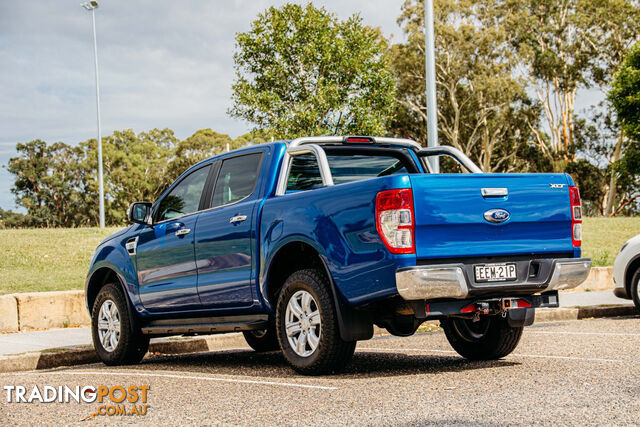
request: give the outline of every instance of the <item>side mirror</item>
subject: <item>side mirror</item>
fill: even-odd
[[[151,215],[151,211],[152,203],[148,202],[133,202],[129,207],[127,211],[127,217],[130,222],[148,225],[152,225]]]

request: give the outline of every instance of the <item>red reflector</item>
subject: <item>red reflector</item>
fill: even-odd
[[[531,307],[531,304],[524,300],[521,299],[517,300],[517,307],[520,308],[526,308]]]
[[[379,211],[405,209],[413,209],[412,196],[412,189],[398,189],[396,190],[389,190],[378,193],[376,201],[376,207]]]
[[[578,187],[570,186],[569,188],[571,204],[572,206],[576,206],[581,204],[581,200],[580,193]]]
[[[470,305],[461,309],[461,313],[473,313],[477,310],[475,308],[475,304],[471,304],[473,305]]]

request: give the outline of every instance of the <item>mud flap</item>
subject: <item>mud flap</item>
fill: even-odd
[[[518,308],[514,309],[508,310],[507,314],[507,318],[509,326],[514,327],[530,326],[534,323],[535,317],[535,308]]]
[[[339,326],[341,339],[348,342],[362,340],[367,340],[373,337],[373,322],[369,313],[364,312],[352,309],[340,300],[335,291],[333,293]]]

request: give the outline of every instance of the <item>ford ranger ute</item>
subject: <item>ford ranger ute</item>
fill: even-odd
[[[150,337],[241,332],[255,351],[280,350],[291,367],[304,374],[336,372],[349,362],[358,341],[372,338],[374,324],[397,336],[411,336],[424,321],[438,319],[451,346],[467,359],[498,359],[510,354],[518,344],[524,327],[533,323],[536,307],[558,307],[558,290],[576,287],[588,277],[591,261],[581,257],[581,201],[578,189],[568,174],[485,174],[459,150],[446,146],[424,148],[411,140],[375,137],[334,137],[311,137],[252,146],[212,157],[188,169],[154,202],[134,202],[127,212],[132,225],[102,241],[94,254],[86,282],[86,303],[91,315],[93,341],[97,352],[106,365],[137,363],[146,355]],[[446,156],[462,173],[432,173],[432,156]]]

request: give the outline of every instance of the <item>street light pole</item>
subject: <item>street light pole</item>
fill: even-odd
[[[438,146],[437,115],[436,88],[435,79],[436,79],[435,66],[434,29],[433,0],[424,0],[425,26],[425,45],[426,85],[427,121],[427,147],[433,147]],[[433,173],[439,173],[439,161],[437,155],[428,157]]]
[[[101,229],[105,227],[104,189],[103,176],[103,163],[102,152],[101,129],[100,109],[99,90],[99,74],[98,65],[97,42],[95,16],[95,11],[98,7],[98,1],[90,1],[80,4],[84,9],[91,11],[92,17],[93,34],[94,48],[95,68],[96,98],[97,124],[98,138],[97,137],[98,170],[99,192],[99,223]]]

